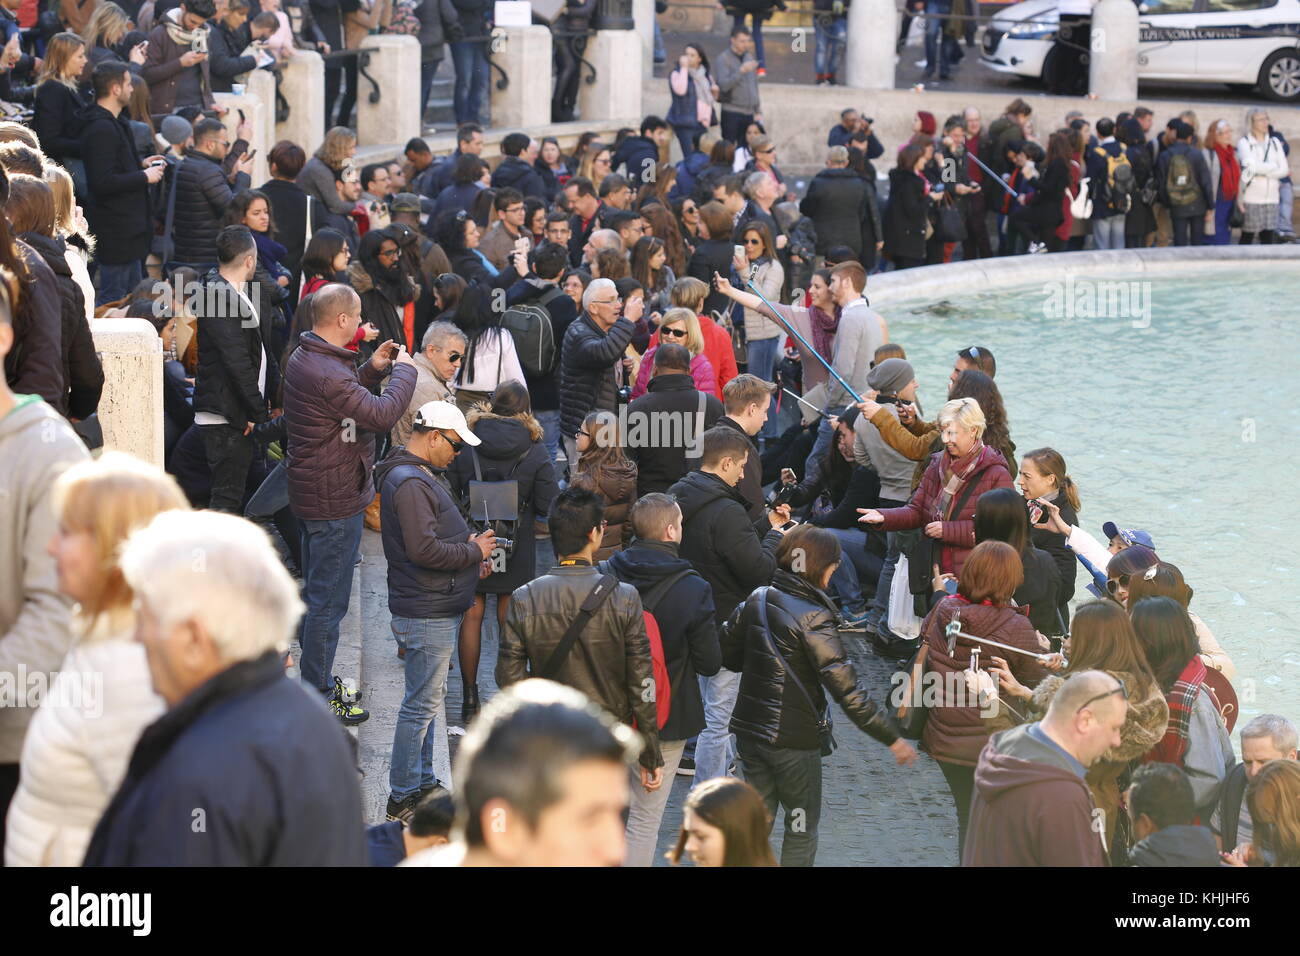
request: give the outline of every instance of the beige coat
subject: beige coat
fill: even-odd
[[[410,438],[413,420],[418,409],[427,402],[436,401],[454,401],[452,390],[447,382],[439,377],[433,365],[422,351],[414,354],[412,358],[417,370],[417,382],[407,409],[391,431],[391,438],[394,445],[405,445]]]

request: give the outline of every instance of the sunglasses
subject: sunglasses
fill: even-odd
[[[745,245],[753,245],[758,246],[762,245],[762,241],[757,238],[747,238],[743,240]]]
[[[665,328],[660,330],[661,335],[664,336],[687,338],[688,334],[686,330],[682,329]]]
[[[1131,574],[1121,574],[1115,579],[1111,579],[1107,581],[1107,589],[1113,596],[1119,587],[1128,588],[1131,578]],[[1154,565],[1143,572],[1142,577],[1144,581],[1149,582],[1153,580],[1158,572],[1158,565]]]
[[[447,361],[452,364],[459,363],[463,357],[462,353],[458,352],[450,352],[447,356]]]
[[[464,447],[464,443],[459,440],[453,440],[440,431],[439,434],[448,444],[452,449],[454,453],[458,453]]]
[[[1129,697],[1126,685],[1122,678],[1115,678],[1118,682],[1118,686],[1108,691],[1093,697],[1088,700],[1075,711],[1076,715],[1094,703],[1117,693],[1121,694],[1124,700],[1128,701]]]

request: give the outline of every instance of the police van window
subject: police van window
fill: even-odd
[[[1144,17],[1177,14],[1189,14],[1194,12],[1196,4],[1195,0],[1144,0],[1139,6],[1139,14]]]
[[[1270,8],[1276,6],[1278,0],[1208,0],[1207,12],[1235,12],[1250,11]]]

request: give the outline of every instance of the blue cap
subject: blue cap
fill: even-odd
[[[1114,521],[1108,521],[1102,527],[1103,534],[1108,542],[1118,536],[1125,545],[1130,546],[1136,545],[1145,547],[1153,551],[1157,550],[1150,534],[1144,530],[1124,528],[1119,528]]]

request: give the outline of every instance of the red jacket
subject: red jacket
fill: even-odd
[[[1008,606],[972,605],[959,595],[946,597],[929,613],[922,626],[922,635],[928,646],[927,685],[943,689],[943,705],[930,708],[922,738],[922,747],[937,760],[969,766],[975,765],[988,738],[978,706],[952,706],[958,673],[966,670],[970,664],[972,647],[981,646],[981,668],[985,669],[990,657],[996,655],[1006,660],[1018,681],[1032,689],[1048,673],[1035,659],[958,638],[954,652],[950,656],[944,629],[955,615],[959,615],[963,631],[1035,652],[1041,652],[1032,623],[1018,609]]]
[[[966,557],[975,544],[973,521],[978,499],[982,494],[995,488],[1012,487],[1013,483],[1002,453],[986,444],[980,453],[974,469],[967,481],[975,483],[975,488],[964,503],[960,513],[943,515],[942,547],[940,562],[941,571],[959,576]],[[937,508],[945,482],[944,473],[951,461],[945,450],[933,455],[919,485],[906,505],[891,509],[880,509],[885,521],[879,527],[887,532],[921,528],[938,518]],[[963,496],[964,489],[956,494],[949,503],[950,513]]]
[[[1093,815],[1094,807],[1089,787],[1062,750],[1031,732],[1038,724],[1022,725],[992,737],[981,753],[975,773],[975,786],[962,866],[1032,867],[1098,867],[1107,865],[1102,837],[1105,829]]]

